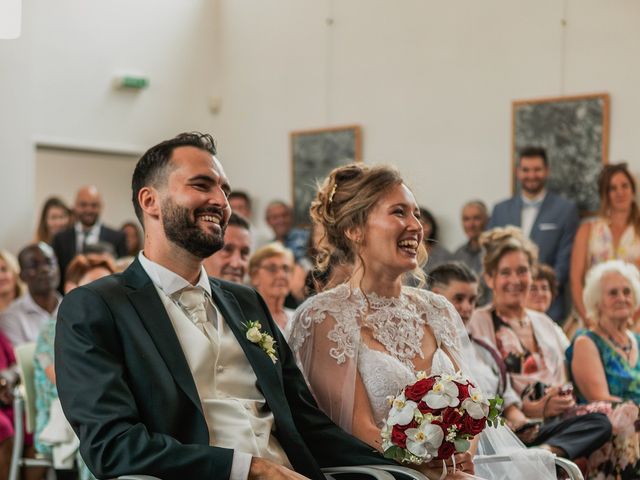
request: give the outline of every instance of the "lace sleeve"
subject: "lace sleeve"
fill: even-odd
[[[289,342],[298,364],[319,406],[335,423],[348,432],[352,432],[352,424],[357,366],[357,349],[359,337],[355,316],[348,316],[349,306],[348,299],[321,294],[308,300],[297,310],[293,320]]]

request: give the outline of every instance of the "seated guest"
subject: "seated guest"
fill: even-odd
[[[87,246],[102,242],[112,245],[115,257],[125,256],[127,252],[125,236],[122,232],[108,227],[101,222],[100,217],[103,206],[102,197],[95,186],[86,186],[79,189],[76,195],[74,210],[77,220],[74,225],[58,233],[53,239],[52,245],[58,260],[63,283],[67,266],[77,253],[86,253]]]
[[[488,221],[489,215],[486,205],[481,200],[473,200],[468,202],[463,206],[461,215],[463,229],[468,241],[460,246],[453,254],[454,259],[463,262],[477,274],[480,274],[482,270],[482,252],[479,241],[480,236],[484,230]]]
[[[427,249],[428,259],[426,264],[423,269],[427,275],[435,268],[439,265],[452,260],[452,254],[439,243],[438,230],[438,225],[434,216],[430,211],[423,207],[420,207],[420,223],[422,224],[424,235],[424,242]]]
[[[22,294],[22,287],[20,282],[18,265],[16,259],[8,252],[0,249],[0,312],[4,311],[12,302]]]
[[[36,235],[35,242],[44,242],[51,245],[54,236],[58,233],[69,227],[71,220],[71,211],[62,200],[56,197],[50,197],[45,202],[42,209]]]
[[[519,395],[513,390],[505,364],[496,349],[487,342],[470,336],[474,357],[468,359],[468,364],[474,366],[474,377],[485,395],[490,398],[499,395],[503,400],[503,416],[507,421],[508,427],[519,432],[521,438],[530,443],[534,442],[539,432],[539,426],[526,417],[522,411],[522,401]],[[428,280],[428,288],[435,293],[442,295],[450,301],[460,315],[466,327],[475,308],[479,285],[478,277],[468,266],[461,262],[450,262],[441,265],[432,271]],[[546,476],[538,470],[539,478],[556,478],[551,454],[540,449],[526,452],[529,462],[538,462],[530,466],[539,470],[546,470]],[[489,470],[483,472],[484,466],[476,469],[476,473],[484,478],[512,478],[509,474],[509,465],[493,465],[485,467]],[[502,432],[503,441],[500,445],[502,450],[487,453],[507,454],[512,452],[511,448],[515,448],[519,455],[526,454],[521,450],[526,447],[507,432]],[[480,451],[484,448],[486,438],[480,436]],[[506,471],[500,469],[505,467]]]
[[[596,478],[640,478],[640,447],[634,425],[637,420],[638,409],[635,405],[640,404],[640,367],[638,351],[639,335],[629,330],[640,296],[640,275],[635,265],[619,260],[611,260],[594,266],[587,274],[583,295],[587,316],[594,321],[590,330],[579,330],[566,354],[579,403],[603,401],[616,403],[630,401],[614,407],[610,416],[613,420],[614,434],[613,448],[603,452],[600,456],[594,456],[591,471]]]
[[[58,397],[54,367],[54,346],[56,322],[56,318],[52,317],[42,329],[37,339],[34,362],[34,378],[36,394],[36,420],[34,442],[37,452],[48,456],[52,456],[52,444],[44,438],[40,438],[43,431],[47,429],[47,437],[59,437],[62,432],[57,431],[51,432],[52,428],[59,427],[61,418],[56,419],[50,423],[52,407],[53,403],[58,401]],[[113,273],[114,269],[113,262],[91,258],[83,255],[77,255],[68,266],[65,281],[65,294],[76,288]],[[56,468],[56,475],[58,480],[77,478],[73,469],[73,457],[70,457],[71,462],[63,468]],[[80,455],[75,455],[81,480],[85,480],[94,478],[83,463]],[[54,466],[59,461],[54,454]],[[62,425],[67,424],[64,419]]]
[[[80,254],[75,257],[69,265],[65,277],[65,281],[64,292],[65,294],[78,287],[81,281],[87,283],[115,272],[115,263],[112,258]]]
[[[293,212],[291,207],[283,201],[273,201],[267,206],[266,213],[266,222],[272,230],[274,235],[273,241],[279,242],[292,251],[296,262],[299,262],[306,254],[308,242],[310,234],[307,230],[293,227]]]
[[[42,327],[53,317],[57,316],[57,311],[61,298],[56,289],[59,283],[59,272],[56,258],[51,247],[44,242],[27,246],[19,253],[18,260],[20,267],[20,278],[27,284],[28,292],[20,298],[14,301],[4,312],[0,313],[0,328],[15,347],[24,343],[35,341]]]
[[[251,234],[251,251],[272,241],[273,233],[269,227],[262,225],[258,225],[255,221],[253,213],[253,203],[251,198],[247,192],[240,190],[232,190],[228,197],[228,201],[231,208],[232,212],[241,216],[249,223]]]
[[[245,218],[235,213],[231,213],[224,235],[224,244],[223,248],[204,260],[203,264],[208,275],[212,276],[240,284],[244,283],[248,268],[251,249],[252,238],[249,223]]]
[[[131,221],[126,221],[119,229],[125,234],[126,246],[126,256],[133,256],[137,255],[142,248],[143,242],[142,233],[139,227],[137,222]]]
[[[464,263],[478,275],[482,273],[482,250],[479,242],[479,238],[485,228],[489,218],[488,210],[485,204],[479,200],[473,200],[468,202],[463,206],[461,215],[463,229],[468,240],[453,253],[453,259]],[[480,277],[480,295],[477,300],[477,305],[482,306],[486,304],[490,301],[490,291],[484,284],[483,279]]]
[[[252,256],[249,262],[250,283],[263,298],[274,320],[283,332],[293,315],[294,311],[284,306],[285,299],[290,292],[290,279],[295,265],[292,251],[275,242],[259,248]]]
[[[558,293],[558,282],[553,268],[545,264],[537,264],[534,268],[532,274],[532,281],[527,299],[527,308],[543,313],[547,312],[553,300]]]
[[[540,418],[544,420],[535,439],[526,445],[540,445],[558,455],[572,459],[588,456],[611,438],[611,425],[605,414],[594,413],[564,418],[575,406],[574,398],[566,394],[562,387],[567,381],[564,364],[564,352],[569,342],[549,317],[542,313],[527,309],[525,304],[531,283],[531,270],[537,260],[537,248],[515,227],[498,227],[483,234],[480,240],[485,252],[483,261],[485,281],[493,293],[493,304],[474,311],[468,327],[473,336],[488,342],[498,351],[506,366],[514,389],[523,399],[523,413],[529,418]]]

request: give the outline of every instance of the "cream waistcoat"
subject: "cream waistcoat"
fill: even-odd
[[[174,328],[194,379],[209,432],[210,445],[232,449],[270,460],[276,463],[290,467],[287,456],[272,432],[274,425],[273,413],[266,406],[265,399],[256,386],[257,378],[239,343],[217,309],[218,321],[217,336],[210,341],[203,333],[185,314],[181,308],[158,287],[156,288]]]

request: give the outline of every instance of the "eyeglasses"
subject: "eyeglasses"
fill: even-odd
[[[277,265],[272,264],[268,265],[263,265],[258,268],[263,269],[272,274],[275,274],[279,272],[277,271],[281,271],[286,274],[291,274],[293,270],[293,268],[289,265]]]

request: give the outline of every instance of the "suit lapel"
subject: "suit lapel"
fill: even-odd
[[[212,294],[217,305],[220,309],[226,323],[232,331],[256,374],[258,386],[273,411],[274,405],[280,402],[271,402],[277,392],[282,391],[283,387],[280,368],[276,366],[260,346],[247,340],[246,335],[246,326],[248,321],[259,320],[262,326],[261,331],[273,335],[262,312],[251,312],[247,318],[234,295],[230,292],[222,288],[215,282],[211,280]],[[276,385],[279,389],[273,389]]]
[[[152,339],[175,381],[202,413],[201,404],[194,380],[170,319],[154,285],[140,264],[137,258],[124,274],[127,279],[127,284],[132,290],[128,292],[128,296],[139,315],[142,323]]]
[[[523,204],[521,196],[519,194],[514,197],[509,213],[509,217],[506,223],[514,226],[521,227],[521,222],[522,210]]]

